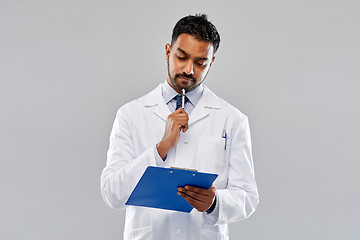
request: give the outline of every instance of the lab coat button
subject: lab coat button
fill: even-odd
[[[184,141],[184,144],[188,144],[188,142],[186,141]]]
[[[178,228],[176,231],[177,234],[180,234],[181,232],[180,228],[179,230]]]

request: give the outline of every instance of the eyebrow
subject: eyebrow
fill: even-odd
[[[188,56],[190,55],[187,53],[185,53],[187,52],[180,48],[177,48],[177,50]],[[195,57],[196,60],[201,60],[205,61],[209,59],[205,57],[206,58],[202,57]]]

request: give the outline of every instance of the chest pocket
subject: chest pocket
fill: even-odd
[[[212,173],[215,173],[219,175],[218,180],[225,176],[225,172],[228,166],[226,155],[225,144],[225,139],[220,137],[208,136],[200,136],[199,139],[196,156],[197,168],[200,171]]]

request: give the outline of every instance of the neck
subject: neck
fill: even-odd
[[[177,92],[181,94],[181,90],[177,89],[173,84],[169,78],[170,77],[167,77],[167,81],[170,86]]]

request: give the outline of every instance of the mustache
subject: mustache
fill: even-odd
[[[196,81],[196,78],[192,76],[194,75],[188,75],[184,73],[180,74],[175,74],[175,79],[179,77],[182,77],[190,79],[194,81]]]

